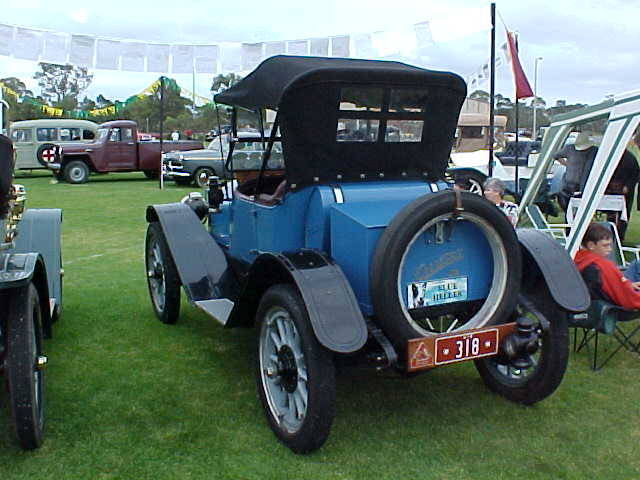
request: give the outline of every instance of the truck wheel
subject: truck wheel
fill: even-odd
[[[36,157],[39,163],[46,168],[48,167],[50,163],[60,162],[60,147],[55,144],[51,143],[42,143],[36,151]]]
[[[89,176],[89,169],[86,163],[82,161],[78,160],[74,160],[67,163],[64,167],[64,176],[65,180],[69,183],[76,184],[87,183]]]
[[[559,308],[553,301],[545,284],[539,284],[537,289],[524,294],[517,307],[519,315],[529,316],[539,322],[539,316],[544,316],[549,323],[549,328],[544,332],[539,328],[540,339],[538,352],[533,356],[533,365],[526,369],[517,369],[501,361],[499,357],[492,357],[475,361],[476,368],[488,388],[511,401],[529,405],[542,400],[552,394],[558,387],[562,379],[568,363],[569,347],[567,314]]]
[[[215,175],[215,172],[211,169],[206,167],[202,167],[197,169],[194,175],[195,183],[199,188],[206,188],[208,185],[210,176]]]
[[[44,418],[44,368],[46,361],[42,347],[43,340],[41,311],[38,293],[35,286],[31,283],[9,293],[9,307],[7,327],[7,354],[5,366],[12,414],[18,440],[23,449],[34,449],[40,446],[43,440]]]
[[[504,214],[484,198],[469,192],[456,192],[448,190],[418,198],[402,209],[383,232],[375,248],[370,271],[370,289],[375,315],[380,326],[400,352],[405,352],[408,339],[482,327],[487,324],[502,323],[511,315],[515,308],[521,279],[521,255],[518,241],[513,228]],[[431,241],[426,238],[438,229],[440,224],[443,237],[448,230],[452,235],[458,231],[472,236],[467,242],[484,242],[488,256],[486,270],[477,272],[476,282],[486,282],[487,293],[485,298],[475,302],[462,304],[446,303],[432,307],[424,304],[410,305],[408,287],[414,288],[415,282],[426,282],[446,264],[447,257],[456,253],[446,249],[447,242],[443,239],[437,258],[419,259],[421,245]],[[407,283],[406,278],[414,275],[412,261],[425,272]],[[454,214],[458,194],[462,209]],[[469,277],[469,286],[474,282],[474,277]]]
[[[259,328],[256,372],[258,392],[269,424],[278,439],[296,453],[308,453],[321,447],[327,439],[335,413],[335,371],[331,354],[319,344],[312,330],[305,305],[297,290],[292,285],[277,285],[268,289],[261,299],[256,318]]]
[[[153,222],[148,225],[145,247],[145,258],[148,287],[152,305],[155,313],[159,320],[166,324],[173,324],[177,321],[180,310],[180,288],[181,284],[177,270],[163,232],[158,222]]]
[[[159,172],[155,170],[144,170],[143,172],[146,178],[151,179],[158,179],[159,175]]]

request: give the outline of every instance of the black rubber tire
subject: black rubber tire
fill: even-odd
[[[466,170],[455,170],[451,172],[456,184],[461,185],[465,185],[465,190],[478,195],[483,195],[483,185],[487,178],[482,173]]]
[[[46,150],[51,150],[55,151],[59,149],[58,145],[51,143],[43,143],[37,148],[36,153],[36,158],[41,165],[45,167],[49,166],[48,162],[44,161],[43,156],[43,152]],[[58,163],[60,160],[59,156],[55,159]]]
[[[159,222],[151,222],[147,230],[145,246],[145,264],[147,275],[147,283],[153,310],[159,320],[166,324],[173,324],[177,321],[180,311],[181,294],[180,290],[181,282],[164,234]],[[161,268],[152,268],[151,263],[155,254],[152,250],[157,246],[161,262]],[[152,279],[165,282],[163,291],[154,292],[155,286]]]
[[[202,188],[207,188],[209,181],[209,176],[216,175],[213,169],[206,167],[199,167],[195,172],[193,176],[194,182],[197,187]]]
[[[159,177],[159,172],[155,170],[144,170],[143,172],[146,178],[151,179],[158,179]]]
[[[9,292],[9,309],[7,321],[7,350],[5,369],[13,420],[18,441],[22,448],[29,450],[37,448],[42,444],[44,428],[44,371],[37,368],[37,360],[42,354],[43,335],[42,330],[42,313],[38,293],[35,286],[32,283]]]
[[[463,210],[460,215],[475,215],[485,220],[497,235],[502,243],[506,257],[505,279],[502,281],[504,288],[496,293],[496,306],[489,315],[477,317],[473,322],[482,325],[503,322],[510,316],[516,305],[518,292],[520,287],[522,267],[521,253],[514,229],[504,214],[483,197],[467,192],[457,192],[448,190],[420,197],[403,208],[394,218],[378,240],[374,253],[370,271],[370,290],[377,323],[399,351],[404,353],[408,339],[431,335],[412,325],[398,295],[398,274],[403,255],[410,242],[420,229],[434,218],[452,213],[455,205],[456,192],[460,195]]]
[[[279,440],[294,452],[300,454],[312,452],[324,444],[329,434],[335,413],[335,396],[336,392],[335,369],[331,353],[319,344],[313,332],[305,305],[297,289],[291,285],[280,284],[270,287],[262,297],[256,316],[256,323],[258,330],[256,369],[256,377],[258,392],[269,426]],[[306,387],[308,395],[305,414],[299,426],[293,431],[288,431],[286,426],[281,426],[270,406],[268,396],[261,367],[262,337],[268,327],[266,323],[267,316],[274,308],[286,311],[299,334],[294,336],[300,339],[301,349],[307,376]],[[265,355],[268,355],[267,345],[264,343]],[[299,380],[292,395],[299,389]],[[298,370],[304,364],[296,362]]]
[[[89,176],[90,172],[89,168],[85,162],[80,160],[69,161],[63,168],[64,173],[64,177],[67,182],[73,184],[80,184],[85,183],[89,180]]]
[[[538,288],[529,291],[523,294],[547,320],[550,325],[548,330],[542,333],[542,339],[537,362],[535,366],[525,372],[528,376],[521,378],[510,378],[508,369],[505,373],[505,367],[500,365],[497,357],[476,360],[475,365],[481,377],[490,390],[514,402],[529,405],[540,401],[551,395],[557,388],[561,382],[567,366],[569,354],[568,320],[567,313],[559,308],[552,299],[546,286],[543,282],[537,284]],[[524,308],[519,304],[518,309]]]
[[[193,177],[174,177],[174,180],[177,186],[190,186],[193,182]]]

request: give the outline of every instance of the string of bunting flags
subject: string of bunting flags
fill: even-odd
[[[416,58],[426,54],[433,43],[444,42],[491,28],[485,11],[478,9],[467,9],[465,17],[476,19],[470,24],[462,24],[458,18],[452,28],[450,19],[434,19],[383,31],[292,40],[236,43],[223,42],[207,45],[191,45],[150,43],[42,30],[0,23],[0,55],[21,59],[61,64],[69,63],[90,68],[139,72],[178,73],[200,73],[211,74],[252,71],[263,59],[279,54],[368,58],[386,58],[397,56]]]

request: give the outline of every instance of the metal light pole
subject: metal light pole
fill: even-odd
[[[538,74],[537,76],[538,64],[539,60],[540,61],[544,59],[541,57],[536,57],[534,67],[534,90],[533,113],[533,119],[532,136],[532,140],[536,141],[537,135],[537,82]]]

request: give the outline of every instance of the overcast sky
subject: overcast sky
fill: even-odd
[[[477,70],[490,56],[489,30],[462,36],[472,23],[488,23],[490,2],[482,0],[375,0],[305,0],[214,2],[202,0],[160,1],[53,2],[49,0],[0,0],[1,22],[24,27],[39,28],[62,32],[150,42],[198,44],[222,42],[249,42],[299,39],[390,30],[429,20],[448,25],[457,38],[433,44],[427,57],[422,58],[421,67],[453,71],[465,77]],[[499,16],[497,23],[497,44],[504,43],[504,28],[501,19],[520,35],[520,54],[524,69],[534,87],[534,58],[543,57],[538,66],[537,93],[552,106],[559,98],[571,103],[597,103],[607,95],[640,88],[640,0],[538,0],[496,1]],[[101,93],[109,98],[122,100],[141,91],[157,78],[157,74],[96,70],[93,83],[86,94],[92,98]],[[24,80],[36,95],[41,92],[32,78],[38,64],[0,56],[0,77],[16,76]],[[513,86],[509,69],[506,65],[497,72],[497,92],[513,99]],[[212,75],[196,75],[196,92],[208,97]],[[192,75],[171,75],[184,87],[192,90]]]

